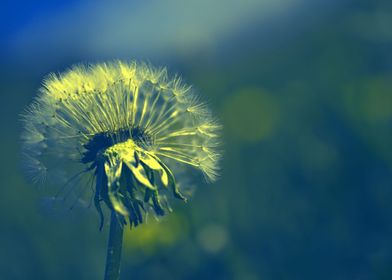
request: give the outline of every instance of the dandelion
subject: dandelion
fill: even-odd
[[[119,61],[88,66],[78,65],[62,74],[52,74],[44,82],[39,94],[23,115],[24,127],[23,138],[23,152],[25,156],[26,170],[34,182],[41,183],[62,173],[68,180],[60,190],[71,189],[78,197],[89,191],[88,185],[94,186],[90,194],[101,219],[100,228],[104,225],[104,205],[112,212],[105,279],[115,279],[119,277],[119,269],[123,228],[128,223],[131,227],[141,225],[149,213],[157,217],[171,211],[170,201],[175,199],[186,201],[190,193],[185,183],[191,170],[199,170],[208,181],[215,181],[218,171],[219,125],[213,117],[204,103],[200,102],[190,87],[184,84],[179,77],[169,78],[166,69],[134,62],[128,63]]]

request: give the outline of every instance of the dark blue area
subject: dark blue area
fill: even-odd
[[[45,0],[41,1],[12,1],[6,0],[1,2],[0,7],[0,35],[2,38],[2,40],[6,40],[11,35],[19,31],[29,23],[41,17],[53,16],[60,12],[64,9],[67,9],[73,6],[80,1],[75,0],[65,1],[56,0],[52,1]]]

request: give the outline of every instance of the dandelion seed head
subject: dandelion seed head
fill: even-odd
[[[143,222],[143,212],[150,208],[158,217],[171,209],[169,202],[172,196],[186,201],[181,189],[190,189],[182,186],[189,180],[188,172],[179,171],[192,169],[201,171],[208,181],[214,181],[218,175],[220,125],[213,117],[206,104],[202,103],[189,86],[182,82],[180,77],[170,78],[165,68],[156,68],[143,63],[117,61],[86,66],[78,65],[63,73],[49,75],[45,80],[39,94],[23,115],[24,131],[22,135],[23,151],[29,171],[38,182],[53,170],[62,170],[70,178],[77,172],[82,172],[82,177],[93,174],[95,179],[94,202],[97,209],[101,214],[101,201],[135,226]]]

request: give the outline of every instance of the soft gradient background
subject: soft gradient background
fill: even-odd
[[[99,219],[94,209],[80,209],[70,212],[52,207],[43,192],[25,181],[20,170],[20,113],[32,99],[46,73],[62,71],[74,63],[103,61],[116,58],[147,60],[156,65],[166,65],[171,73],[179,73],[201,93],[214,109],[224,125],[225,154],[221,179],[214,185],[201,184],[192,201],[186,205],[175,205],[175,212],[159,223],[151,221],[146,225],[126,233],[121,279],[238,279],[242,280],[271,279],[392,279],[392,2],[388,0],[247,0],[139,1],[44,1],[36,2],[2,1],[0,5],[0,122],[1,128],[0,163],[0,279],[102,279],[108,229],[98,232]]]

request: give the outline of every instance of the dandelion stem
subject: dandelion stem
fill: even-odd
[[[120,278],[121,255],[122,251],[123,231],[123,227],[119,222],[115,211],[111,211],[111,217],[110,230],[108,242],[106,263],[105,274],[104,280],[119,280]]]

